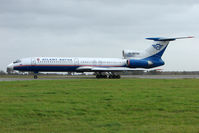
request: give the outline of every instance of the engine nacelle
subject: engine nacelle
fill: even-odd
[[[128,67],[135,68],[150,68],[164,65],[164,61],[161,60],[163,59],[156,59],[150,60],[144,59],[138,60],[140,59],[129,59],[128,61],[127,59],[127,63]]]
[[[127,58],[136,57],[140,56],[140,52],[136,52],[131,50],[123,50],[122,53],[124,58],[126,59]]]
[[[127,63],[129,67],[134,68],[148,68],[149,66],[149,65],[148,61],[144,60],[128,59],[130,60],[127,60]]]

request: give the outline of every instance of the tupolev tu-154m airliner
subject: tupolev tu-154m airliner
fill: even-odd
[[[123,58],[99,58],[65,57],[35,57],[25,58],[19,59],[15,61],[7,66],[7,71],[17,70],[20,71],[29,71],[34,72],[34,77],[36,80],[38,72],[95,72],[96,74],[96,78],[120,78],[120,76],[117,72],[126,71],[132,71],[136,69],[134,68],[142,68],[147,69],[156,67],[161,66],[165,64],[163,60],[161,58],[170,41],[173,41],[177,39],[193,38],[194,37],[189,37],[167,38],[161,38],[157,37],[159,38],[147,38],[145,39],[151,40],[155,41],[154,42],[151,46],[144,51],[142,52],[136,52],[129,50],[123,50]]]

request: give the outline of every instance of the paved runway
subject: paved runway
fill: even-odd
[[[33,76],[27,76],[29,77],[23,76],[18,77],[12,76],[14,77],[0,77],[0,81],[16,81],[31,80],[59,80],[64,79],[62,80],[67,79],[95,79],[95,76],[38,76],[38,79],[34,79]]]
[[[32,75],[31,77],[27,77],[23,76],[17,77],[13,76],[11,77],[7,76],[9,77],[0,77],[0,81],[14,81],[31,80],[54,80],[67,79],[65,80],[70,79],[95,79],[95,76],[45,76],[45,77],[40,75],[38,79],[33,79]],[[199,79],[199,75],[123,75],[121,76],[123,79],[128,78],[132,78],[149,79]]]
[[[138,78],[153,79],[194,79],[192,78],[197,79],[199,79],[199,75],[125,75],[121,77],[126,78]]]

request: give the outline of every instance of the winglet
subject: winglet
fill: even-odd
[[[161,37],[152,38],[154,37],[150,38],[145,38],[149,40],[160,41],[173,41],[177,39],[183,39],[190,38],[194,38],[194,36],[187,36],[189,37],[184,37],[170,38],[159,38]]]

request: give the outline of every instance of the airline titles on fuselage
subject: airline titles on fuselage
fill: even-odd
[[[40,58],[37,58],[37,61],[70,61],[72,62],[72,59],[68,58],[43,58],[40,60]]]
[[[123,65],[125,64],[125,60],[121,59],[115,59],[109,60],[111,59],[95,58],[61,58],[63,57],[57,58],[48,58],[50,57],[46,58],[47,57],[41,58],[43,57],[39,57],[36,59],[39,64],[42,63],[42,64],[45,63],[58,63],[75,64],[73,63],[78,64],[90,64],[90,63],[98,65],[106,64]]]

